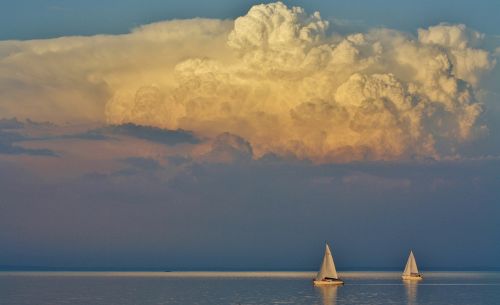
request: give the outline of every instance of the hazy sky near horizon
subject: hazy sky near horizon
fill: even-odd
[[[494,1],[288,1],[258,5],[258,1],[119,1],[21,1],[9,3],[0,13],[0,261],[0,266],[19,266],[205,269],[312,269],[319,266],[325,240],[331,243],[338,268],[403,266],[409,249],[413,249],[421,268],[499,268],[500,247],[500,74],[499,3]]]

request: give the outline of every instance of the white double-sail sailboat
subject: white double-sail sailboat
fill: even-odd
[[[343,285],[344,283],[340,278],[339,280],[337,273],[331,252],[327,243],[321,267],[314,281],[314,285]]]
[[[419,273],[414,255],[412,251],[410,251],[410,254],[407,261],[402,277],[405,280],[422,280],[423,278],[421,274]]]

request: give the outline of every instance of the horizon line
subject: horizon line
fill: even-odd
[[[58,267],[36,266],[5,266],[0,266],[0,272],[317,272],[317,268],[243,268],[227,267],[205,268],[194,268],[142,267]],[[423,271],[429,272],[438,271],[468,272],[479,271],[500,271],[500,267],[429,267],[427,268],[419,268]],[[395,272],[402,271],[402,267],[348,267],[337,270],[340,272],[354,272],[358,271],[381,272]]]

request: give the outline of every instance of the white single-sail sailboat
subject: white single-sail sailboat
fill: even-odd
[[[339,280],[337,273],[331,252],[327,243],[324,256],[321,267],[314,281],[314,285],[343,285],[344,283],[340,278]]]
[[[405,280],[422,280],[423,278],[421,274],[419,273],[414,255],[412,251],[410,251],[410,254],[405,267],[402,277]]]

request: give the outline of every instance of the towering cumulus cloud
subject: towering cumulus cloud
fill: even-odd
[[[45,101],[76,117],[104,114],[107,122],[112,124],[131,123],[165,128],[190,130],[201,137],[214,138],[221,134],[229,133],[247,140],[256,156],[271,153],[311,159],[317,162],[347,162],[353,160],[387,160],[413,158],[437,158],[456,154],[459,146],[487,129],[477,121],[483,109],[475,94],[480,88],[482,74],[493,68],[495,63],[488,52],[478,48],[482,35],[461,25],[442,24],[418,31],[418,37],[388,29],[375,29],[367,32],[341,36],[317,12],[311,15],[297,7],[290,8],[280,2],[253,6],[246,15],[231,21],[197,19],[165,22],[143,26],[126,35],[79,38],[24,42],[5,42],[0,45],[2,83],[11,84],[20,90],[3,88],[0,96],[3,108],[12,115],[21,102],[11,102],[17,98],[29,99],[25,92],[35,93],[33,104]],[[23,73],[8,74],[15,69]],[[37,68],[28,65],[36,61]]]

